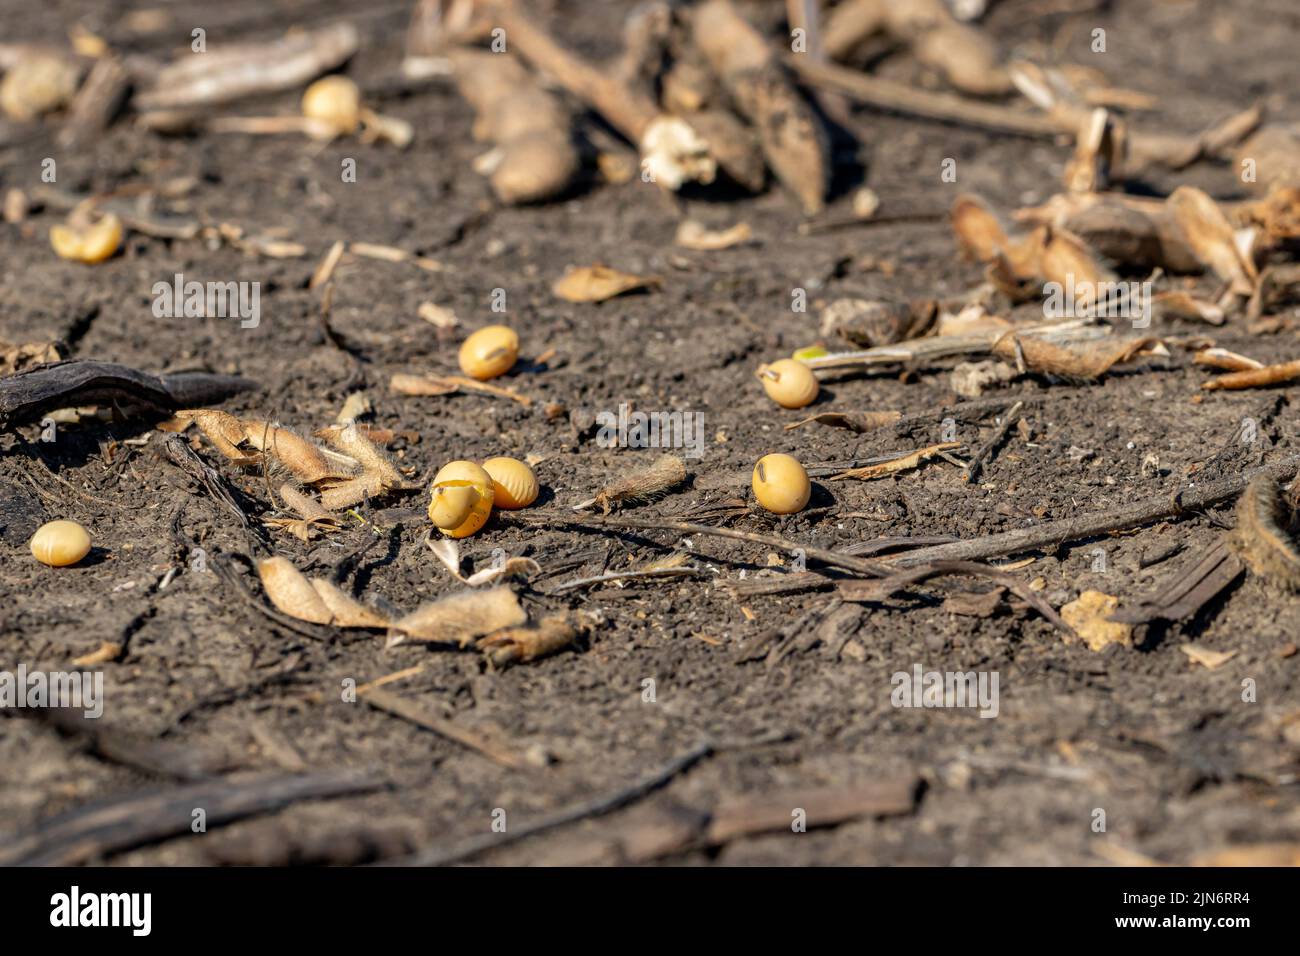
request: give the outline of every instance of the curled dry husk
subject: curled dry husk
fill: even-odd
[[[214,446],[228,459],[244,465],[257,464],[262,457],[244,452],[238,446],[245,442],[278,462],[298,480],[321,490],[320,504],[328,511],[338,510],[410,485],[382,451],[367,436],[367,428],[354,424],[331,426],[316,432],[341,451],[321,448],[292,430],[261,420],[242,420],[218,410],[200,409],[178,411],[169,428],[183,427],[190,422],[197,424]]]
[[[386,615],[377,610],[364,606],[331,582],[321,578],[313,578],[311,584],[321,601],[331,614],[331,624],[342,627],[381,628],[388,626],[389,621]]]
[[[388,648],[412,641],[468,644],[478,637],[525,624],[527,616],[514,593],[507,587],[461,593],[424,605],[395,620],[383,611],[363,605],[331,582],[322,578],[308,579],[287,558],[276,556],[258,562],[257,569],[266,593],[278,610],[296,619],[318,624],[371,629],[389,628]]]
[[[1287,529],[1291,516],[1279,493],[1276,481],[1266,476],[1261,476],[1250,483],[1238,503],[1236,510],[1237,524],[1230,538],[1233,548],[1253,571],[1272,583],[1291,591],[1300,590],[1300,553]]]
[[[525,577],[540,573],[541,569],[537,562],[525,557],[510,557],[500,564],[483,568],[465,578],[460,571],[461,560],[458,540],[445,537],[434,537],[431,532],[425,536],[425,544],[435,556],[456,579],[472,587],[478,587],[498,581],[504,578],[515,576]]]
[[[522,625],[528,617],[509,587],[500,586],[483,591],[462,592],[423,606],[392,623],[387,646],[392,647],[412,641],[467,644],[475,638],[503,629]]]
[[[494,192],[502,202],[519,204],[544,201],[564,194],[580,172],[580,161],[572,133],[573,118],[558,98],[541,87],[536,78],[508,53],[455,50],[450,52],[460,93],[474,106],[477,114],[473,132],[476,139],[488,141],[497,146],[481,170],[488,176]]]
[[[871,36],[882,32],[895,41],[908,44],[918,61],[940,72],[954,88],[979,96],[1003,94],[1011,89],[1010,75],[1002,64],[996,45],[980,30],[959,21],[942,0],[846,0],[834,7],[827,19],[823,42],[824,49],[833,59],[846,59]]]
[[[308,579],[287,558],[276,556],[258,562],[257,569],[264,588],[275,607],[291,617],[313,623],[342,627],[381,628],[388,626],[388,617],[380,611],[362,605],[331,582],[320,578]]]
[[[662,455],[646,469],[623,477],[601,489],[594,498],[575,506],[575,510],[581,510],[595,506],[600,507],[607,515],[611,509],[654,500],[684,482],[688,476],[683,460],[673,455]]]
[[[558,297],[571,302],[592,303],[605,301],[632,290],[658,285],[662,280],[657,277],[645,277],[623,272],[599,264],[591,266],[569,268],[553,287],[553,291]]]
[[[1252,295],[1258,280],[1258,273],[1250,256],[1243,251],[1232,225],[1214,200],[1202,191],[1188,186],[1181,186],[1167,199],[1172,213],[1195,256],[1228,284],[1231,293],[1245,297]]]
[[[1055,196],[1042,206],[1023,209],[1016,213],[1016,218],[1023,222],[1057,227],[1077,236],[1107,259],[1136,268],[1161,268],[1178,273],[1199,272],[1201,265],[1167,203],[1163,201],[1115,194],[1087,193]]]
[[[692,39],[726,87],[739,112],[755,126],[766,162],[780,182],[798,198],[806,215],[812,215],[822,210],[830,180],[830,151],[825,131],[808,103],[801,96],[759,32],[737,12],[729,0],[707,0],[692,10]]]
[[[333,619],[332,613],[310,581],[286,558],[275,556],[258,562],[257,569],[264,589],[276,608],[293,618],[319,624],[329,624]]]
[[[493,666],[502,667],[514,663],[529,662],[558,652],[574,644],[591,626],[590,622],[579,616],[560,614],[545,617],[532,627],[524,628],[509,628],[490,635],[480,640],[477,646],[484,651]]]
[[[1098,378],[1117,365],[1130,361],[1142,354],[1168,355],[1159,337],[1144,337],[1092,344],[1085,350],[1066,347],[1033,336],[1008,333],[999,338],[992,347],[993,354],[1010,362],[1022,361],[1028,371],[1080,380],[1090,380]]]
[[[952,224],[959,243],[965,253],[978,261],[988,263],[988,277],[998,289],[1017,302],[1043,294],[1043,283],[1058,282],[1062,287],[1075,289],[1080,305],[1087,308],[1093,305],[1101,284],[1115,282],[1116,275],[1098,260],[1087,243],[1066,229],[1053,225],[1039,225],[1027,234],[1014,237],[1008,235],[997,218],[980,199],[965,194],[955,200],[951,213]]]
[[[283,528],[304,542],[309,542],[317,531],[329,532],[337,530],[341,527],[339,519],[336,515],[332,514],[318,502],[289,483],[284,483],[279,490],[280,495],[289,509],[297,514],[298,518],[263,518],[263,524],[267,526]]]
[[[1300,186],[1300,126],[1267,125],[1261,128],[1239,146],[1236,157],[1238,174],[1246,171],[1247,166],[1253,166],[1254,176],[1247,179],[1247,185],[1258,191],[1267,193],[1278,187]]]
[[[836,299],[825,307],[820,316],[819,332],[823,337],[836,336],[860,348],[893,344],[925,334],[933,323],[937,314],[936,303],[932,300],[919,300],[915,302],[876,301],[853,298]]]

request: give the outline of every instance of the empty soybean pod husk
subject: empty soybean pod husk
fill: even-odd
[[[812,215],[823,209],[831,171],[829,145],[823,128],[810,106],[799,93],[761,34],[735,10],[729,0],[708,0],[693,11],[692,38],[721,79],[737,108],[756,127],[767,162],[780,182],[798,198],[805,214]]]
[[[580,160],[572,132],[573,118],[557,97],[542,88],[535,77],[509,54],[455,49],[449,53],[460,92],[476,110],[473,137],[494,144],[480,170],[486,174],[498,199],[509,204],[541,202],[564,194],[580,172]]]

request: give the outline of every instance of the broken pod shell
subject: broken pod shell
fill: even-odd
[[[448,463],[435,476],[429,510],[430,520],[451,538],[462,538],[472,535],[482,528],[490,516],[494,502],[495,488],[492,478],[482,467],[470,461],[460,460]]]

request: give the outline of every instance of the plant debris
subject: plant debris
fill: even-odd
[[[572,267],[553,285],[553,292],[560,298],[570,302],[596,303],[605,301],[630,291],[652,287],[663,281],[655,277],[643,277],[626,273],[600,265],[583,267]]]

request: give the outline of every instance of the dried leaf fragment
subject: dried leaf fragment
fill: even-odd
[[[626,292],[658,285],[663,281],[657,277],[644,277],[623,272],[599,264],[591,266],[570,268],[553,286],[553,292],[559,297],[567,301],[581,303],[603,302]]]
[[[851,431],[860,433],[875,430],[898,422],[902,416],[900,411],[865,411],[863,412],[826,412],[786,425],[785,429],[790,430],[812,423],[845,428]]]
[[[960,447],[960,442],[945,442],[918,449],[891,461],[849,470],[830,477],[831,482],[851,478],[861,480],[871,480],[902,471],[910,470],[918,467],[924,462],[948,450]]]
[[[0,376],[6,376],[33,366],[61,361],[64,353],[59,342],[36,342],[17,345],[10,345],[0,340]]]
[[[697,220],[687,219],[682,222],[676,231],[675,242],[685,248],[700,251],[720,251],[740,244],[749,242],[752,238],[752,230],[748,223],[742,222],[722,230],[711,230]]]
[[[1179,646],[1180,651],[1187,655],[1191,663],[1201,665],[1210,670],[1215,670],[1236,656],[1237,650],[1225,652],[1215,650],[1196,643],[1184,643]]]
[[[1060,611],[1061,616],[1087,644],[1092,651],[1099,652],[1111,644],[1119,644],[1126,647],[1132,647],[1133,626],[1109,620],[1109,615],[1118,609],[1118,598],[1093,590],[1086,590],[1074,601],[1063,606]]]
[[[527,407],[531,405],[532,399],[513,390],[463,376],[422,376],[396,372],[390,379],[390,389],[399,394],[414,396],[432,396],[453,394],[463,390],[480,392],[515,401]]]

